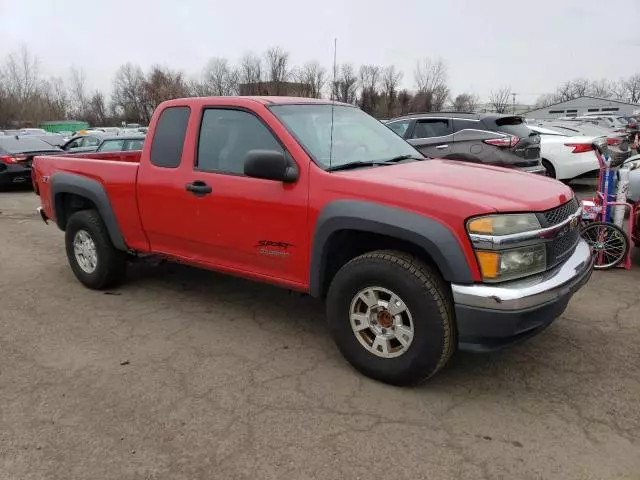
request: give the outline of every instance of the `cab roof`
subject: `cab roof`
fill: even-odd
[[[278,96],[215,96],[211,97],[193,97],[170,100],[166,103],[173,105],[186,104],[222,104],[227,102],[231,104],[238,104],[256,102],[266,106],[273,105],[295,105],[314,104],[331,105],[331,104],[354,107],[354,105],[337,101],[333,102],[327,99],[321,99],[302,97]]]

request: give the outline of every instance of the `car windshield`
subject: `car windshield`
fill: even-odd
[[[355,162],[381,162],[402,156],[422,158],[420,153],[386,126],[356,107],[324,104],[270,106],[271,110],[283,123],[321,167],[328,168]]]

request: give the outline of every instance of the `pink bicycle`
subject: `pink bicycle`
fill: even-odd
[[[595,258],[594,269],[609,269],[615,267],[624,261],[624,268],[631,268],[630,249],[630,239],[634,230],[634,214],[629,215],[629,234],[617,225],[609,220],[611,207],[619,206],[632,211],[632,206],[625,202],[609,201],[610,159],[605,145],[594,141],[593,146],[600,166],[597,195],[591,200],[582,200],[581,204],[583,209],[581,235],[590,246]]]

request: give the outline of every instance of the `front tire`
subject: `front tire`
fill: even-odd
[[[65,243],[68,260],[72,270],[78,280],[89,288],[99,290],[110,288],[122,282],[126,276],[127,258],[126,253],[115,248],[112,243],[105,226],[98,212],[94,210],[83,210],[75,213],[69,218],[65,233]]]
[[[327,296],[327,314],[330,331],[341,353],[356,369],[365,375],[385,383],[402,386],[418,383],[432,376],[445,365],[456,349],[457,341],[450,290],[437,272],[416,258],[398,251],[375,251],[357,257],[342,267],[334,277]]]
[[[544,159],[541,162],[546,171],[546,176],[552,178],[556,179],[556,173],[555,169],[551,163],[548,160]]]

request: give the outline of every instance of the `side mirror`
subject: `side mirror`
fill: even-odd
[[[298,178],[298,170],[296,164],[288,161],[286,156],[282,152],[270,150],[250,150],[245,157],[244,170],[244,174],[249,177],[280,181],[287,183],[295,182]]]

